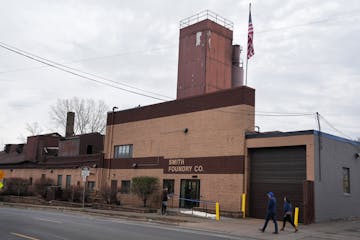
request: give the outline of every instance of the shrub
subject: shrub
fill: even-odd
[[[29,183],[30,183],[27,179],[19,178],[10,178],[6,180],[5,188],[3,194],[6,195],[11,195],[24,196],[31,195],[30,191],[29,190]]]
[[[44,198],[46,198],[47,188],[51,186],[54,186],[55,184],[54,180],[49,178],[40,178],[34,182],[34,189],[36,193],[40,195]]]
[[[60,199],[62,201],[73,201],[73,197],[74,193],[73,192],[73,188],[64,188],[66,189],[62,189]]]
[[[110,187],[106,186],[108,187],[103,188],[100,193],[101,193],[101,196],[104,202],[108,204],[119,204],[119,200],[117,199],[117,195],[119,191],[120,193],[120,189],[118,189],[115,191],[113,191]]]
[[[83,187],[77,186],[75,187],[73,187],[72,192],[72,201],[75,202],[82,203],[83,201]],[[90,197],[89,190],[88,192],[85,188],[86,192],[85,190],[85,202],[89,202],[89,195]]]
[[[140,198],[143,202],[143,206],[146,207],[146,204],[148,199],[152,194],[158,190],[159,186],[159,179],[154,177],[142,176],[140,177],[136,177],[132,178],[132,180],[131,191]]]

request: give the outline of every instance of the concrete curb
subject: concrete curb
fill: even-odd
[[[96,209],[88,208],[80,208],[72,207],[56,206],[40,205],[32,204],[20,203],[0,202],[0,207],[3,206],[32,209],[48,209],[60,211],[75,212],[84,213],[92,215],[112,217],[116,217],[124,219],[128,219],[138,221],[142,221],[162,224],[173,225],[179,225],[179,223],[190,222],[189,219],[183,219],[186,217],[177,218],[174,216],[159,216],[154,213],[141,213],[123,212],[107,210]]]

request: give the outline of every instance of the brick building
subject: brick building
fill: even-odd
[[[105,167],[110,169],[108,183],[111,181],[115,182],[128,181],[133,177],[146,175],[160,177],[178,197],[185,198],[208,200],[217,201],[221,197],[223,210],[239,210],[241,194],[244,190],[245,132],[253,130],[254,122],[254,90],[246,86],[182,99],[144,107],[109,113],[108,117],[105,142]],[[184,206],[186,202],[182,202],[179,206]]]
[[[180,29],[177,100],[125,110],[108,112],[104,148],[102,148],[103,136],[97,133],[77,136],[71,135],[71,127],[67,129],[65,139],[58,134],[53,134],[29,137],[27,144],[7,146],[4,152],[0,152],[0,168],[5,169],[7,177],[39,178],[43,173],[66,186],[65,176],[71,176],[71,186],[81,181],[80,171],[83,166],[89,166],[91,173],[89,180],[92,189],[99,190],[109,189],[114,193],[120,192],[119,198],[123,204],[140,204],[139,199],[130,193],[131,179],[137,176],[153,176],[159,178],[162,186],[167,187],[173,195],[172,204],[176,207],[196,207],[199,201],[220,201],[221,211],[236,216],[241,215],[241,194],[247,193],[247,216],[262,218],[265,214],[266,192],[273,191],[278,198],[279,217],[283,196],[288,196],[300,210],[300,221],[307,223],[343,217],[360,216],[360,210],[354,206],[360,201],[360,143],[313,130],[308,131],[259,133],[254,131],[255,123],[255,90],[242,84],[242,66],[239,59],[240,47],[232,44],[232,22],[207,11],[181,22]],[[71,115],[68,122],[73,122]],[[196,200],[191,202],[184,199]]]
[[[307,223],[339,217],[360,216],[360,212],[351,208],[360,198],[359,174],[360,166],[357,153],[360,152],[360,143],[312,130],[311,131],[258,133],[254,131],[255,107],[255,90],[242,85],[242,72],[237,60],[239,48],[232,44],[232,24],[224,19],[220,25],[211,19],[211,13],[206,12],[206,17],[202,20],[199,16],[182,21],[180,31],[177,100],[138,108],[108,113],[104,159],[108,180],[103,182],[114,187],[129,185],[132,177],[146,175],[158,177],[175,195],[175,206],[186,207],[195,203],[188,203],[183,199],[192,199],[202,201],[219,201],[222,210],[237,215],[241,215],[241,193],[247,193],[247,215],[260,218],[264,217],[266,202],[266,192],[273,191],[278,197],[279,216],[281,216],[282,196],[288,196],[300,210],[300,221]],[[131,203],[135,199],[130,195],[123,195],[123,202]],[[331,146],[339,150],[336,154],[329,154]],[[346,211],[338,210],[338,206],[345,206]],[[335,181],[331,176],[337,176]]]
[[[66,187],[83,185],[81,174],[81,169],[86,166],[91,168],[92,174],[89,176],[87,184],[89,188],[95,188],[98,181],[98,177],[103,159],[103,142],[104,136],[98,133],[85,134],[73,136],[63,137],[57,133],[52,133],[48,134],[27,137],[27,142],[23,144],[7,144],[2,152],[0,152],[0,167],[5,173],[5,180],[11,178],[19,178],[28,179],[31,187],[35,181],[41,178],[50,178],[59,186]]]

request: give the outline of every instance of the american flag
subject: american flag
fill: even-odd
[[[251,9],[250,7],[249,10],[249,17],[248,34],[248,41],[247,46],[248,44],[247,51],[247,59],[250,59],[254,54],[253,36],[253,28],[251,14]],[[251,5],[249,6],[251,7]]]

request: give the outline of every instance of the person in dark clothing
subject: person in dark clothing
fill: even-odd
[[[275,231],[272,233],[277,234],[278,234],[278,227],[276,219],[276,199],[272,191],[267,193],[268,199],[267,209],[266,216],[264,226],[260,229],[263,233],[264,232],[267,226],[269,220],[272,219],[274,223],[275,227]]]
[[[168,192],[167,188],[164,188],[162,194],[162,205],[161,214],[164,215],[166,214],[167,203],[168,199]]]
[[[283,218],[283,225],[281,229],[281,231],[284,231],[286,223],[286,221],[290,222],[290,223],[294,228],[296,233],[298,230],[298,229],[294,224],[294,222],[292,217],[292,213],[293,211],[292,206],[289,199],[286,197],[284,197],[284,204],[283,209],[284,213]]]

